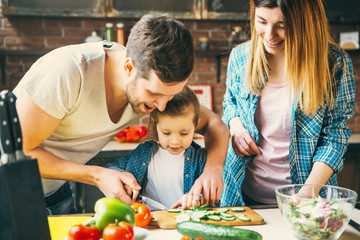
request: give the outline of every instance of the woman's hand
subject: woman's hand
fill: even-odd
[[[254,140],[252,135],[249,132],[244,126],[241,121],[240,117],[233,117],[229,122],[232,146],[236,155],[242,157],[247,156],[256,155],[260,154],[260,151]]]
[[[200,201],[195,199],[192,194],[184,194],[179,201],[174,204],[171,208],[179,208],[177,207],[182,206],[182,210],[184,210],[188,209],[192,207],[199,207],[200,205]]]
[[[236,155],[242,157],[247,156],[256,155],[260,154],[260,151],[249,131],[244,128],[241,128],[231,133],[231,138],[232,146]]]

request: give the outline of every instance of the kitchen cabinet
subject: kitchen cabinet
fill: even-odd
[[[154,0],[150,1],[146,0],[128,1],[120,0],[109,0],[107,6],[107,17],[139,17],[145,14],[150,13],[155,13],[161,15],[170,15],[177,18],[186,19],[197,19],[201,18],[201,0],[184,0],[180,1],[170,0],[165,1],[163,0]]]
[[[248,21],[249,17],[249,0],[184,0],[180,1],[176,0],[155,0],[151,1],[145,0],[128,1],[122,0],[76,0],[78,1],[68,0],[57,1],[49,0],[2,0],[3,14],[7,16],[25,15],[40,16],[84,17],[117,18],[138,18],[147,13],[163,14],[167,14],[180,19],[226,19]],[[323,0],[326,10],[330,22],[360,22],[360,2],[357,0]]]
[[[52,16],[75,17],[105,17],[105,6],[106,0],[76,0],[78,1],[69,0],[56,1],[50,0],[2,0],[3,15],[8,16],[16,16],[20,15],[35,16]]]

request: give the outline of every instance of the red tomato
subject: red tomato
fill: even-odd
[[[131,205],[131,207],[135,212],[135,226],[140,227],[145,227],[150,223],[151,219],[151,213],[149,209],[146,205],[139,203],[135,203]]]
[[[134,142],[138,141],[141,137],[139,131],[138,132],[137,128],[131,127],[125,134],[125,140],[128,142]]]
[[[125,136],[129,129],[129,127],[126,128],[118,133],[114,138],[114,139],[118,141],[123,142],[125,141]]]
[[[191,240],[191,238],[186,236],[184,236],[180,239],[183,240]]]
[[[69,237],[67,238],[70,240],[99,240],[101,236],[100,230],[93,226],[84,226],[80,224],[79,224],[71,227],[68,234]]]
[[[144,126],[140,126],[139,128],[138,126],[138,131],[140,135],[142,138],[146,136],[148,132],[147,133],[147,128]]]
[[[103,240],[133,240],[134,238],[134,231],[132,227],[129,223],[125,222],[119,222],[121,223],[114,224],[110,224],[104,228],[102,236]]]

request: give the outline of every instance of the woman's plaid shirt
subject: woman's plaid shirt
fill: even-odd
[[[318,161],[323,162],[330,166],[336,173],[342,170],[343,166],[344,155],[346,151],[351,131],[346,122],[353,114],[353,109],[355,98],[355,85],[351,60],[347,53],[341,50],[341,54],[337,51],[331,50],[331,54],[333,54],[337,60],[338,64],[335,76],[336,83],[335,88],[337,92],[335,103],[332,107],[328,107],[321,109],[313,116],[308,116],[302,113],[299,109],[293,108],[292,130],[291,132],[289,152],[289,164],[292,183],[304,183],[309,175],[312,168],[312,163]],[[244,126],[252,135],[257,143],[259,138],[257,129],[254,122],[254,116],[259,97],[252,94],[247,91],[244,85],[244,81],[247,63],[250,51],[250,43],[245,43],[233,49],[230,55],[227,74],[226,87],[223,104],[223,120],[227,125],[231,119],[235,117],[240,117]],[[241,193],[241,185],[244,179],[245,169],[248,161],[251,161],[253,157],[243,157],[236,156],[230,143],[223,174],[224,182],[224,189],[221,198],[221,206],[229,206],[244,205]],[[336,175],[334,173],[326,184],[337,185]],[[345,72],[341,66],[344,60],[346,64]]]

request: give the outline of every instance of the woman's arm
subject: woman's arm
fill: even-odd
[[[338,54],[337,59],[338,63],[340,63],[335,73],[335,81],[334,88],[336,89],[334,106],[326,108],[319,140],[313,160],[313,162],[324,162],[336,173],[342,170],[344,155],[346,152],[348,144],[348,140],[351,135],[351,129],[346,125],[346,121],[353,116],[353,109],[355,101],[355,84],[351,60],[347,53],[343,52],[343,55]],[[346,69],[344,71],[344,66],[343,62],[345,62]]]

